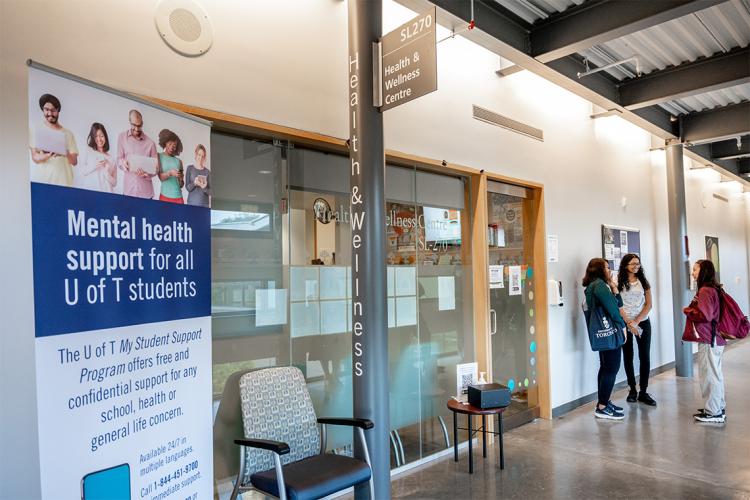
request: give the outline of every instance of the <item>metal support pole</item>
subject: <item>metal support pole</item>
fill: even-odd
[[[670,235],[671,275],[673,307],[674,340],[676,375],[680,377],[693,377],[692,348],[691,344],[686,344],[681,341],[685,323],[685,317],[682,310],[689,302],[690,267],[687,234],[687,225],[683,157],[683,144],[668,144],[666,148],[666,159],[669,231]]]
[[[351,170],[350,185],[352,252],[352,333],[353,413],[355,417],[371,419],[375,427],[366,433],[373,471],[375,497],[379,500],[390,500],[390,464],[387,307],[386,296],[385,209],[384,184],[385,167],[382,113],[373,106],[373,45],[382,36],[382,0],[348,0],[348,19],[349,47],[347,88],[348,92]],[[355,487],[355,498],[359,500],[369,498],[367,485]],[[355,456],[362,457],[361,446],[355,446]]]

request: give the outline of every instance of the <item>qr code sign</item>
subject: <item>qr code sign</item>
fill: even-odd
[[[473,378],[472,374],[462,374],[462,393],[467,393],[467,387],[473,383]]]

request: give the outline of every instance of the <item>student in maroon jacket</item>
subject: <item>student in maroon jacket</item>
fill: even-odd
[[[721,287],[716,278],[716,273],[713,263],[708,260],[698,260],[693,267],[692,276],[696,280],[698,292],[695,297],[684,311],[687,317],[683,340],[699,343],[698,350],[699,377],[702,396],[705,401],[704,407],[700,409],[694,416],[695,420],[702,422],[719,423],[724,423],[726,418],[724,382],[722,370],[722,357],[726,340],[715,331],[720,315],[720,302],[719,291]]]

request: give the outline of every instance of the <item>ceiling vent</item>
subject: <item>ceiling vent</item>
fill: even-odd
[[[213,39],[213,30],[207,15],[198,4],[191,0],[162,0],[157,5],[155,15],[156,26],[160,36],[169,47],[181,54],[187,56],[199,56],[206,53],[212,45]]]
[[[476,105],[473,105],[473,118],[523,135],[540,141],[544,141],[543,132],[542,130],[512,119]]]

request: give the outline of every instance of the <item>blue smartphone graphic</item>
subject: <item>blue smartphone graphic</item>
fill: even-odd
[[[128,463],[119,465],[87,474],[82,479],[82,500],[131,500],[130,479],[130,468]]]

